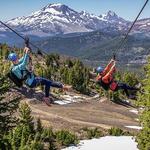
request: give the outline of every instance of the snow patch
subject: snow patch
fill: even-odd
[[[134,110],[128,110],[133,113],[138,114],[138,110],[132,109]]]
[[[97,94],[92,98],[100,98],[100,96],[101,95]]]
[[[72,103],[71,101],[63,100],[57,100],[54,102],[55,104],[64,105]]]
[[[140,126],[124,126],[127,128],[136,129],[141,130],[143,128]]]
[[[44,10],[46,11],[44,12],[48,12],[53,14],[54,15],[59,15],[63,13],[56,10],[53,8],[48,8]]]
[[[63,5],[64,4],[58,3],[50,5],[53,7],[59,7]]]
[[[105,136],[107,137],[98,138],[100,139],[84,140],[80,141],[79,145],[76,147],[77,146],[72,146],[61,150],[138,150],[137,145],[137,144],[133,138],[134,137],[128,136],[121,136],[117,137],[113,136]]]
[[[59,99],[54,102],[55,104],[64,105],[73,103],[77,103],[82,101],[86,99],[86,97],[84,97],[76,95],[72,96],[73,95],[62,95],[61,98],[63,100],[59,100]]]
[[[139,121],[139,119],[137,118],[134,119],[137,121]]]

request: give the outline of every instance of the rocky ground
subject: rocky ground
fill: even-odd
[[[60,97],[55,99],[54,105],[53,103],[51,107],[50,107],[45,104],[41,99],[42,95],[41,92],[32,93],[28,93],[22,92],[23,96],[23,98],[22,102],[27,102],[30,106],[32,110],[32,113],[35,118],[40,117],[44,126],[48,127],[49,126],[53,127],[55,129],[69,129],[73,131],[76,131],[82,128],[87,127],[97,127],[105,129],[112,128],[110,127],[114,126],[131,131],[139,131],[136,129],[128,128],[125,126],[139,126],[137,110],[131,106],[126,104],[117,104],[110,101],[105,98],[92,97],[78,94],[76,93],[65,93],[65,95],[60,95]],[[66,101],[70,98],[72,101],[69,103],[63,103],[61,104],[57,103],[59,98],[59,103],[60,102]]]

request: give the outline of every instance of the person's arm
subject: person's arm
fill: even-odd
[[[109,71],[102,79],[103,81],[107,83],[109,80],[113,75],[113,74],[116,70],[115,63],[114,64]]]
[[[24,56],[22,56],[19,60],[19,64],[23,62],[24,58]]]
[[[19,64],[23,62],[25,57],[23,56],[25,56],[25,52],[27,48],[26,46],[24,49],[24,54],[23,55],[19,60]],[[32,54],[28,53],[29,57],[32,57],[30,55]]]
[[[107,66],[105,68],[103,72],[104,75],[108,73],[109,72],[111,68],[114,63],[114,60],[112,58],[111,60]]]
[[[22,69],[26,67],[28,63],[29,55],[29,48],[25,47],[24,52],[25,53],[23,59],[21,59],[21,63],[18,63],[20,64],[16,66],[18,66],[18,68]]]

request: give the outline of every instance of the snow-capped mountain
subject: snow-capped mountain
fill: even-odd
[[[103,32],[107,31],[111,32],[116,31],[123,32],[127,30],[131,24],[131,22],[124,19],[118,16],[118,15],[111,11],[109,11],[105,14],[103,14],[99,16],[94,15],[84,11],[78,12],[72,9],[65,5],[59,4],[60,3],[56,4],[50,4],[39,10],[27,16],[19,17],[10,20],[6,22],[5,23],[10,26],[14,29],[23,34],[31,35],[35,37],[44,37],[53,36],[59,34],[63,34],[81,32],[88,32],[98,30],[102,30]],[[137,22],[134,32],[143,32],[147,33],[147,31],[150,32],[150,19],[144,19]],[[6,36],[8,40],[8,35],[12,34],[11,33],[8,29],[1,25],[0,26],[0,41],[5,38]]]
[[[142,19],[138,21],[137,22],[135,25],[134,30],[137,31],[146,33],[150,33],[150,18],[146,18],[148,19]]]
[[[125,29],[130,22],[125,20],[122,18],[117,16],[114,12],[110,11],[107,13],[103,15],[98,16],[91,14],[88,13],[84,11],[80,12],[78,12],[72,9],[65,5],[59,4],[49,4],[40,10],[35,12],[28,16],[18,17],[8,21],[6,23],[18,31],[27,34],[29,34],[41,36],[47,36],[59,34],[73,33],[76,32],[87,32],[102,29],[106,29],[110,27],[116,30],[121,30]],[[1,27],[0,31],[4,31],[4,28]]]

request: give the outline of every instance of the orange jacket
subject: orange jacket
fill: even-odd
[[[105,68],[103,72],[103,76],[107,74],[110,70],[114,63],[114,61],[110,61],[109,63]]]
[[[115,65],[113,61],[111,61],[106,67],[103,72],[103,73],[98,75],[96,79],[96,80],[100,80],[100,78],[103,82],[104,83],[109,84],[111,82],[110,86],[109,86],[111,90],[115,91],[114,90],[116,89],[117,85],[118,84],[114,81],[113,80],[113,74],[115,73],[116,69]]]
[[[97,75],[96,80],[100,80],[102,76],[102,79],[104,83],[109,83],[110,80],[109,80],[111,77],[114,71],[113,67],[114,68],[113,66],[114,62],[113,61],[109,61],[111,62],[105,67],[104,71],[100,74],[98,74],[98,77]]]
[[[114,64],[107,73],[102,77],[102,81],[107,84],[111,82],[113,79],[113,75],[116,69]]]

